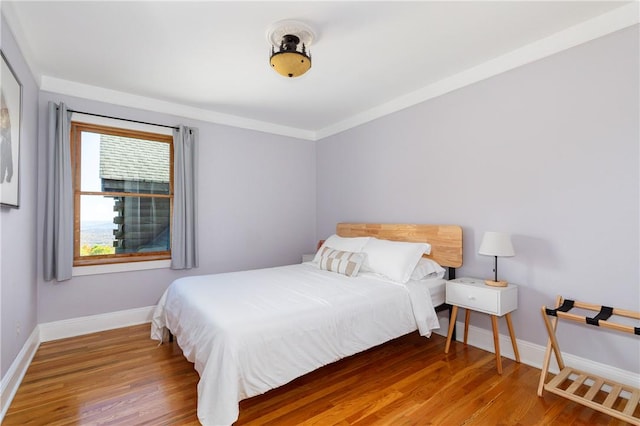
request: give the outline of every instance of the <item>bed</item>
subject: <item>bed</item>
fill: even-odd
[[[198,418],[203,425],[230,425],[238,419],[239,401],[265,392],[332,362],[417,330],[426,337],[439,326],[436,311],[444,308],[444,278],[439,274],[419,274],[420,278],[403,281],[409,268],[412,279],[419,268],[416,263],[399,266],[407,256],[394,257],[399,251],[388,252],[389,247],[414,253],[426,247],[418,256],[418,265],[433,261],[448,269],[449,278],[453,278],[454,268],[462,265],[462,229],[454,225],[362,224],[337,224],[336,234],[324,243],[313,262],[271,268],[182,278],[174,281],[164,293],[154,312],[151,330],[151,338],[162,341],[170,334],[175,337],[186,358],[193,363],[200,376],[198,387]],[[349,268],[361,260],[354,275],[349,276]],[[382,276],[377,265],[390,268]],[[357,251],[346,251],[343,247],[355,247]],[[342,258],[331,258],[337,251]],[[344,243],[341,250],[333,250]],[[395,276],[401,269],[402,276]]]

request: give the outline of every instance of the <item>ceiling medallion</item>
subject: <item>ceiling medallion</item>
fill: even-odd
[[[311,67],[311,54],[308,50],[314,39],[314,33],[308,26],[300,22],[291,20],[284,20],[276,23],[271,26],[267,33],[267,38],[271,46],[270,64],[273,69],[284,77],[297,77],[306,73]]]

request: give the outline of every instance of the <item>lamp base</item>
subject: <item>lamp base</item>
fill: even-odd
[[[496,287],[507,287],[508,285],[509,284],[505,281],[498,281],[486,280],[484,281],[486,285]]]

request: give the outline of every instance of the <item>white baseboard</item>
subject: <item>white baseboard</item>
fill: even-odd
[[[640,388],[640,374],[628,371],[563,352],[562,354],[565,364],[573,368],[606,378],[610,380],[638,388]],[[516,338],[519,355],[522,363],[538,368],[542,368],[546,347]],[[469,325],[468,344],[494,354],[493,331]],[[509,336],[500,334],[499,341],[501,355],[510,359],[515,359],[511,341]],[[448,329],[448,320],[440,317],[441,328],[435,331],[438,334],[446,336]],[[457,341],[463,341],[464,322],[456,322],[457,332]],[[549,371],[555,375],[559,370],[554,356],[552,356]]]
[[[76,318],[40,324],[40,342],[44,342],[102,331],[146,323],[151,321],[153,311],[155,306],[146,307]]]
[[[17,391],[36,352],[40,344],[39,333],[39,328],[36,326],[2,379],[0,383],[0,425]]]

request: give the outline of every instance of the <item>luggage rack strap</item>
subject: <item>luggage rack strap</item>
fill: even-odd
[[[602,306],[600,312],[594,317],[586,317],[586,323],[592,325],[599,326],[599,322],[600,320],[605,321],[609,319],[613,313],[613,309],[612,307]]]
[[[574,300],[566,299],[565,298],[561,306],[555,309],[551,309],[547,308],[545,309],[547,314],[547,315],[556,316],[558,311],[563,312],[567,312],[573,308],[574,306]]]

